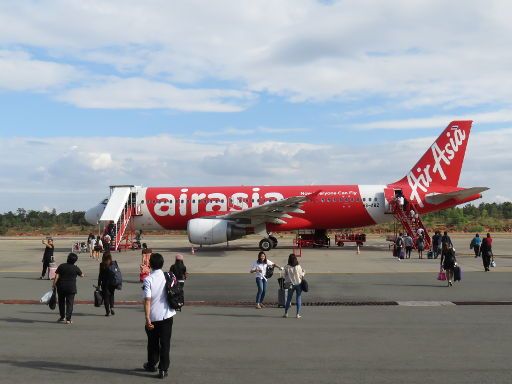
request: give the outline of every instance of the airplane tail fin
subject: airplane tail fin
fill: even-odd
[[[463,162],[472,124],[472,120],[466,120],[462,121],[452,121],[429,148],[421,158],[407,174],[404,178],[393,184],[401,187],[409,192],[411,199],[415,200],[423,207],[421,200],[429,191],[431,186],[457,187],[459,180]]]

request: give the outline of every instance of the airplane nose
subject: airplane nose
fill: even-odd
[[[86,211],[84,217],[87,222],[92,225],[96,225],[97,224],[100,217],[100,206],[96,206]]]

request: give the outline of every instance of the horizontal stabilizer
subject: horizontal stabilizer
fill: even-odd
[[[463,200],[469,197],[480,193],[489,189],[490,188],[484,187],[473,187],[457,191],[446,193],[435,194],[427,195],[425,197],[426,202],[430,204],[438,205],[452,199],[459,200]]]

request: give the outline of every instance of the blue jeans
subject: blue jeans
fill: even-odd
[[[256,280],[256,284],[258,288],[258,291],[256,297],[256,302],[257,304],[261,304],[263,301],[265,296],[267,283],[267,280],[259,277],[257,277]]]
[[[302,289],[300,284],[298,285],[292,285],[292,287],[288,289],[288,294],[285,306],[285,313],[287,313],[291,305],[292,295],[293,297],[293,292],[296,292],[296,306],[297,314],[301,313],[300,312],[301,304],[301,297]]]

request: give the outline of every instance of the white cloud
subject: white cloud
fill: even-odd
[[[37,60],[33,58],[27,53],[22,51],[0,50],[0,90],[19,91],[45,91],[57,87],[61,87],[81,78],[81,73],[70,65],[60,64],[56,62]]]
[[[133,0],[89,1],[59,1],[50,2],[5,2],[0,5],[0,44],[41,48],[51,55],[85,63],[107,65],[116,71],[147,80],[150,84],[122,82],[100,86],[87,83],[66,95],[77,106],[109,108],[134,108],[139,104],[146,108],[167,108],[177,104],[176,97],[182,96],[180,110],[234,111],[244,105],[221,102],[222,98],[246,99],[244,95],[233,94],[211,95],[211,91],[179,89],[185,83],[198,89],[203,81],[235,83],[240,91],[266,92],[283,96],[292,101],[354,100],[381,96],[395,101],[397,107],[437,106],[444,109],[500,102],[512,98],[512,77],[508,75],[512,62],[512,52],[506,48],[512,45],[512,26],[507,17],[512,9],[510,2],[502,0],[447,3],[440,0],[422,1],[392,0],[388,1],[352,0],[328,3],[311,0],[259,1],[234,3],[230,0],[173,2],[156,0],[148,4]],[[113,98],[88,101],[85,96],[97,96],[101,90]],[[159,89],[165,96],[156,97],[147,88]],[[132,84],[143,89],[134,98]],[[199,98],[199,108],[191,107],[191,99]],[[156,87],[157,80],[164,83]]]
[[[185,111],[218,112],[235,112],[244,109],[246,104],[254,97],[248,92],[233,90],[211,89],[181,89],[166,83],[150,81],[140,78],[130,78],[126,79],[114,78],[106,79],[99,84],[72,89],[59,95],[58,99],[83,108],[137,109],[169,109]]]
[[[203,131],[201,130],[193,132],[193,136],[204,137],[227,136],[248,136],[260,134],[267,134],[271,135],[300,133],[309,132],[310,130],[306,128],[282,128],[262,127],[258,127],[253,129],[226,128],[221,130],[211,131]]]
[[[473,120],[475,124],[507,123],[512,122],[512,110],[506,109],[491,112],[466,114],[462,115],[452,115],[436,116],[425,118],[419,118],[392,120],[378,121],[367,123],[355,124],[350,127],[359,130],[388,129],[398,130],[409,129],[419,129],[446,126],[450,121],[457,120]]]
[[[264,140],[251,142],[205,143],[163,135],[137,138],[111,137],[58,138],[34,140],[30,138],[1,139],[3,155],[0,159],[0,180],[4,197],[0,202],[0,211],[14,210],[19,207],[38,209],[47,206],[60,210],[83,209],[93,205],[108,193],[108,186],[115,184],[131,184],[151,186],[267,184],[280,185],[338,184],[386,184],[400,179],[427,149],[435,137],[357,146],[339,145],[314,145],[299,142],[291,143]],[[512,158],[512,128],[471,134],[460,184],[467,187],[484,186],[492,188],[483,194],[486,201],[503,201],[509,196]],[[78,149],[71,151],[64,150],[79,142]],[[19,153],[30,153],[30,156],[19,157]]]

